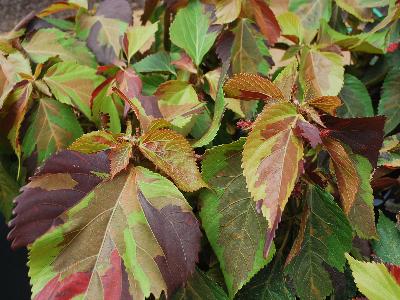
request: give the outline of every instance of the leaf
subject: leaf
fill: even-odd
[[[363,83],[356,77],[350,74],[345,73],[344,78],[344,85],[340,93],[340,97],[345,104],[338,108],[337,112],[339,117],[351,118],[358,117],[370,117],[374,116],[374,111],[372,105],[372,101],[367,89]]]
[[[80,65],[74,62],[60,62],[49,68],[43,78],[43,79],[50,88],[56,99],[63,103],[70,105],[79,109],[89,120],[92,118],[90,108],[90,104],[91,94],[100,83],[104,79],[100,76],[96,75],[96,70],[86,66]]]
[[[380,150],[380,154],[378,160],[378,166],[385,166],[389,168],[396,168],[400,167],[400,134],[396,134],[385,138],[383,144],[382,148]]]
[[[345,252],[349,251],[352,247],[352,231],[350,225],[342,211],[337,205],[331,195],[318,187],[310,185],[307,190],[306,196],[307,206],[304,212],[300,232],[289,255],[289,264],[286,270],[290,275],[293,280],[297,295],[302,299],[323,299],[332,293],[332,284],[329,275],[324,266],[326,264],[342,271],[345,264]]]
[[[288,284],[285,279],[283,275],[283,270],[278,266],[276,266],[276,262],[272,261],[272,266],[270,265],[262,270],[253,277],[251,281],[244,286],[237,294],[235,299],[240,300],[294,300],[295,298],[288,286]]]
[[[243,169],[243,173],[246,178],[247,186],[252,196],[254,201],[256,201],[268,223],[267,238],[264,251],[265,257],[270,246],[285,206],[299,176],[301,171],[301,162],[303,155],[303,148],[302,141],[295,135],[294,128],[298,120],[302,118],[297,112],[295,106],[289,103],[275,103],[265,107],[263,112],[258,116],[248,137],[244,146],[242,165]]]
[[[238,18],[241,11],[242,4],[242,0],[222,0],[220,1],[216,1],[215,10],[216,22],[215,20],[214,24],[225,24],[230,23],[234,21]]]
[[[33,88],[31,82],[24,80],[15,86],[12,93],[10,93],[6,100],[2,109],[4,113],[6,113],[5,117],[1,120],[0,125],[2,131],[6,132],[11,145],[19,160],[21,156],[21,149],[20,132],[23,121],[28,110],[29,105],[31,101],[31,96]]]
[[[286,36],[289,38],[293,37],[297,38],[298,42],[302,42],[304,37],[304,29],[301,23],[299,16],[292,12],[284,12],[286,13],[280,14],[277,18],[278,22],[282,31],[280,35]]]
[[[189,123],[193,115],[199,114],[200,110],[204,104],[199,101],[197,94],[192,85],[184,81],[176,80],[171,80],[159,85],[154,95],[157,97],[159,109],[163,118],[170,122],[177,127],[181,128]]]
[[[313,148],[317,147],[319,144],[323,144],[320,136],[320,132],[318,128],[312,124],[306,121],[302,120],[298,120],[297,124],[296,125],[296,129],[298,129],[301,136],[305,138],[310,144]]]
[[[373,167],[376,166],[380,148],[381,148],[383,141],[383,129],[385,118],[380,116],[374,117],[342,119],[330,116],[322,116],[322,120],[327,129],[322,131],[321,135],[332,137],[342,142],[350,147],[354,153],[367,157]]]
[[[133,166],[110,181],[104,181],[84,197],[81,201],[58,218],[59,225],[37,240],[31,247],[29,264],[33,298],[48,299],[48,295],[62,295],[67,292],[85,298],[144,299],[152,294],[157,297],[165,290],[169,296],[186,281],[194,270],[200,245],[200,232],[198,223],[184,197],[171,182],[163,177],[144,168]],[[65,286],[72,281],[71,287]]]
[[[225,99],[223,90],[223,86],[230,64],[228,62],[223,63],[221,73],[218,82],[217,86],[213,117],[210,126],[207,131],[200,139],[193,143],[193,148],[205,146],[213,140],[217,134],[220,127],[222,118],[225,110]]]
[[[210,300],[227,300],[229,299],[223,289],[203,272],[197,268],[194,273],[187,283],[185,287],[180,289],[176,292],[172,298],[172,300],[182,300],[186,299],[197,300],[201,300],[205,299]]]
[[[126,52],[128,61],[129,63],[133,55],[152,39],[154,39],[155,34],[158,29],[158,22],[156,23],[150,23],[145,25],[141,25],[129,26],[126,33],[126,37],[128,46]]]
[[[159,168],[172,178],[180,189],[186,191],[194,191],[206,186],[202,179],[197,167],[194,152],[187,140],[181,135],[169,129],[158,129],[149,130],[149,131],[140,138],[139,144],[139,148],[142,153]]]
[[[68,148],[69,150],[76,151],[81,153],[90,154],[110,149],[115,146],[118,142],[117,138],[120,136],[107,131],[93,131],[83,135],[74,141]]]
[[[372,189],[370,183],[370,179],[372,171],[372,166],[366,158],[359,155],[354,155],[349,148],[344,146],[339,142],[331,138],[323,137],[322,141],[332,159],[339,191],[341,198],[344,211],[348,217],[351,224],[359,236],[363,238],[368,239],[376,237],[375,223],[374,221],[373,198]]]
[[[50,28],[48,29],[39,29],[32,37],[29,41],[25,41],[22,45],[24,49],[28,54],[34,63],[45,63],[49,58],[59,56],[64,61],[70,61],[93,67],[97,66],[93,55],[83,43],[68,35],[67,33],[55,28]]]
[[[329,21],[331,16],[332,9],[331,5],[331,1],[319,0],[311,1],[295,0],[291,0],[289,4],[289,10],[295,13],[299,16],[302,25],[305,29],[312,30],[318,29],[320,24],[321,20]]]
[[[31,76],[31,69],[30,65],[29,60],[24,57],[20,52],[10,54],[6,59],[0,52],[0,110],[3,105],[4,101],[13,89],[14,85],[18,82],[22,80],[20,73],[24,73]]]
[[[200,65],[204,56],[210,49],[216,40],[217,32],[209,30],[210,24],[210,18],[203,10],[201,3],[197,0],[190,2],[186,7],[179,10],[170,28],[170,38],[172,42],[179,47],[184,49],[186,52],[192,59],[196,66]]]
[[[102,86],[99,92],[95,96],[93,93],[93,105],[92,107],[93,119],[98,127],[102,128],[102,116],[108,116],[109,120],[105,129],[109,130],[113,133],[117,133],[121,132],[121,123],[119,115],[119,110],[123,110],[123,104],[119,98],[114,95],[113,98],[111,89],[112,82],[105,82],[106,84]]]
[[[6,223],[11,219],[12,215],[13,205],[13,200],[19,193],[19,185],[15,180],[6,170],[0,161],[0,211]]]
[[[234,38],[231,50],[232,56],[231,62],[232,68],[232,73],[234,74],[246,72],[247,73],[257,73],[260,69],[262,63],[266,64],[264,56],[266,54],[262,52],[260,48],[263,42],[263,38],[253,27],[252,23],[249,19],[241,18],[235,28],[231,31],[234,33]]]
[[[386,29],[379,32],[374,32],[374,29],[368,32],[364,32],[357,34],[350,35],[339,33],[341,32],[336,31],[329,26],[327,22],[323,21],[322,20],[320,33],[321,37],[319,42],[321,46],[324,45],[328,46],[329,45],[335,44],[339,46],[344,50],[349,50],[358,52],[362,52],[374,54],[382,54],[386,52],[386,49],[389,43],[388,35],[389,29]]]
[[[399,88],[398,83],[400,79],[400,68],[392,68],[386,76],[382,86],[381,97],[378,108],[378,113],[386,116],[387,118],[385,126],[385,132],[386,134],[390,132],[396,128],[400,122],[400,92]]]
[[[294,60],[286,66],[278,75],[275,79],[273,83],[281,92],[283,96],[283,98],[288,100],[291,99],[293,91],[293,87],[295,86],[297,78],[298,73],[297,68],[298,70],[298,64],[297,60]]]
[[[357,261],[349,255],[345,254],[351,268],[353,276],[355,280],[357,286],[361,293],[370,299],[377,300],[396,299],[400,293],[400,287],[384,265],[380,263],[371,262],[367,262]]]
[[[224,90],[228,97],[236,98],[244,100],[255,100],[260,99],[265,101],[274,100],[286,100],[283,95],[279,88],[275,86],[272,82],[267,79],[255,74],[243,73],[239,74],[235,74],[231,79],[227,80],[224,86]]]
[[[16,217],[11,221],[10,226],[12,229],[7,238],[12,241],[12,246],[14,249],[30,244],[58,222],[56,222],[59,215],[77,203],[109,174],[109,163],[107,159],[107,155],[103,152],[89,155],[67,150],[63,150],[50,157],[36,172],[27,185],[22,188],[22,193],[14,200],[16,204],[15,211]]]
[[[377,225],[377,229],[380,240],[372,241],[374,251],[383,262],[392,264],[396,265],[400,265],[400,254],[398,250],[400,245],[400,231],[396,228],[396,224],[388,218],[381,212],[379,215],[379,220]]]
[[[217,257],[224,276],[230,297],[233,298],[237,291],[270,261],[276,249],[272,248],[267,259],[263,259],[263,250],[267,225],[265,218],[257,212],[255,204],[247,190],[246,183],[241,167],[241,153],[244,142],[244,138],[234,143],[215,147],[206,151],[202,163],[202,176],[210,186],[212,190],[204,190],[200,196],[202,200],[202,208],[200,214],[204,230]]]
[[[68,106],[50,98],[43,98],[38,101],[37,108],[30,118],[30,124],[24,137],[22,145],[23,156],[26,158],[32,155],[35,150],[38,154],[37,159],[39,165],[52,154],[62,149],[66,148],[75,140],[80,137],[83,133],[82,129],[73,112]]]
[[[124,34],[128,26],[132,19],[130,4],[125,0],[109,0],[101,2],[97,10],[95,16],[89,18],[88,22],[90,30],[87,41],[88,46],[95,54],[98,61],[103,64],[117,64],[121,48],[122,48],[121,42]]]
[[[157,52],[157,53],[149,55],[133,65],[133,66],[136,71],[140,73],[155,72],[168,72],[172,74],[176,75],[175,69],[174,68],[171,64],[171,59],[169,55],[165,52]]]
[[[266,3],[265,1],[261,0],[250,0],[250,3],[253,9],[255,17],[256,22],[259,27],[261,32],[268,41],[270,45],[274,45],[279,39],[281,30],[277,20],[273,12]]]
[[[372,12],[369,8],[369,7],[363,5],[362,0],[337,0],[336,3],[339,7],[358,18],[360,20],[364,22],[372,22],[373,20],[372,16]],[[377,5],[380,6],[382,5]]]
[[[324,52],[313,49],[310,49],[303,52],[301,59],[299,73],[299,79],[302,86],[305,87],[308,83],[317,96],[336,96],[342,88],[344,79],[344,75],[343,60],[341,56],[332,52]]]
[[[336,115],[336,111],[342,104],[341,99],[335,96],[321,96],[319,97],[313,98],[307,101],[307,104],[319,109],[331,115]]]

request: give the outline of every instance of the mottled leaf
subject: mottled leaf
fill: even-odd
[[[204,11],[201,3],[197,0],[193,0],[186,7],[179,10],[170,28],[170,36],[172,43],[185,50],[187,54],[191,57],[194,63],[198,66],[200,65],[203,59],[214,43],[217,36],[217,32],[209,30],[210,24],[210,18]]]
[[[177,127],[181,128],[189,123],[193,115],[199,114],[203,105],[199,100],[196,92],[192,85],[184,81],[176,80],[170,80],[160,85],[154,95],[158,98],[158,106],[163,118],[170,122]]]
[[[67,33],[55,28],[48,29],[41,29],[36,32],[29,41],[25,41],[22,45],[24,49],[35,63],[43,63],[49,59],[49,58],[59,56],[64,61],[73,61],[88,66],[95,67],[96,63],[93,55],[83,43],[75,39]]]
[[[344,77],[343,58],[338,54],[331,52],[324,52],[313,49],[310,49],[303,51],[300,64],[299,75],[300,84],[301,83],[304,89],[308,84],[314,92],[316,96],[336,96],[340,91],[342,89]]]
[[[150,130],[140,138],[139,148],[146,157],[173,179],[179,188],[185,191],[195,191],[205,186],[197,167],[194,152],[189,143],[183,136],[169,129],[159,129],[155,128]]]
[[[295,86],[298,74],[298,64],[297,60],[294,60],[294,61],[288,64],[278,75],[273,82],[278,89],[282,92],[283,96],[283,98],[288,100],[291,99],[293,91],[294,86]]]
[[[337,0],[336,3],[339,7],[358,18],[359,19],[364,22],[371,22],[373,21],[371,9],[368,7],[363,5],[363,0]],[[384,5],[383,3],[380,5],[376,5],[379,6]]]
[[[394,68],[389,71],[386,77],[383,84],[382,89],[380,103],[379,101],[378,113],[386,116],[387,118],[385,125],[385,132],[386,134],[390,132],[396,128],[400,122],[400,90],[398,82],[400,81],[400,68]]]
[[[266,255],[273,239],[283,211],[290,195],[301,172],[301,162],[303,155],[303,146],[302,142],[296,135],[294,131],[295,124],[303,117],[297,113],[295,106],[289,103],[277,103],[266,106],[253,125],[253,128],[246,141],[243,153],[243,173],[246,178],[247,186],[253,198],[257,203],[268,222],[267,238],[265,246],[264,255]]]
[[[304,37],[304,29],[303,27],[299,16],[292,12],[287,12],[280,14],[277,18],[279,24],[282,31],[281,34],[291,39],[296,38],[298,43],[299,42],[303,42],[302,41]]]
[[[400,265],[400,254],[399,250],[400,244],[400,232],[394,223],[381,212],[379,215],[379,220],[377,225],[377,229],[379,240],[372,241],[374,251],[383,262],[392,264],[396,265]]]
[[[265,101],[274,100],[285,100],[283,95],[277,86],[267,79],[258,75],[246,73],[240,73],[242,74],[237,74],[226,82],[224,86],[224,91],[228,97],[236,98],[244,100],[256,100],[260,99]]]
[[[306,121],[302,120],[298,120],[296,127],[299,131],[300,135],[306,139],[310,144],[313,148],[314,148],[320,144],[322,144],[322,142],[319,129],[314,125]]]
[[[246,187],[246,182],[241,169],[241,155],[244,139],[233,143],[215,147],[207,151],[202,162],[202,176],[210,186],[212,190],[204,190],[200,196],[203,200],[200,215],[204,229],[213,249],[217,256],[225,279],[229,294],[233,298],[237,291],[268,263],[274,253],[274,249],[271,249],[268,259],[263,259],[263,249],[265,241],[265,232],[267,228],[267,223],[264,217],[256,211],[256,205]]]
[[[10,225],[12,229],[9,234],[8,238],[12,241],[12,247],[16,248],[30,244],[54,225],[58,224],[57,217],[78,202],[98,184],[106,177],[109,172],[109,163],[107,156],[104,152],[89,155],[67,150],[59,152],[52,156],[40,167],[27,185],[22,188],[22,193],[15,199],[16,205],[15,211],[16,217],[11,221]]]
[[[22,144],[23,155],[25,158],[31,156],[34,151],[37,151],[37,161],[39,165],[41,163],[52,154],[59,150],[67,148],[72,142],[83,134],[81,127],[76,118],[71,108],[51,98],[43,98],[38,101],[38,105],[35,111],[30,118],[30,124],[24,137]]]
[[[247,19],[242,18],[235,27],[232,31],[234,34],[234,38],[231,50],[232,55],[231,62],[232,68],[232,72],[235,74],[244,72],[256,74],[260,69],[263,64],[267,64],[264,57],[265,53],[260,50],[265,47],[264,42],[262,35],[255,30],[251,21]]]
[[[49,295],[61,295],[74,292],[74,296],[96,299],[100,298],[113,299],[146,299],[151,293],[158,298],[163,290],[170,295],[185,282],[194,270],[200,245],[200,232],[197,221],[184,197],[171,182],[165,178],[142,167],[131,167],[113,179],[100,184],[77,204],[57,218],[58,225],[36,241],[31,247],[29,264],[33,298],[42,299],[49,299]]]
[[[89,154],[98,152],[110,149],[118,143],[117,138],[121,135],[116,135],[110,132],[106,131],[92,131],[82,136],[74,141],[67,149],[75,151],[82,153]]]
[[[92,93],[95,89],[104,79],[103,77],[96,75],[96,70],[86,66],[80,65],[74,62],[60,62],[49,68],[43,78],[43,79],[50,88],[56,99],[63,103],[76,107],[89,119],[91,119],[90,102]]]
[[[397,299],[400,294],[400,287],[384,265],[380,263],[370,262],[364,262],[356,260],[349,255],[345,254],[351,268],[354,279],[359,290],[367,297],[372,300],[378,300]]]
[[[299,17],[302,25],[305,29],[312,30],[318,29],[320,24],[321,20],[329,21],[330,20],[332,8],[331,7],[331,1],[321,0],[310,1],[296,0],[291,0],[289,3],[289,10],[297,14]]]
[[[356,77],[350,74],[346,73],[344,77],[344,85],[340,93],[340,97],[343,102],[342,106],[338,108],[337,112],[338,116],[343,117],[351,118],[352,117],[370,117],[374,116],[374,111],[372,105],[372,101],[367,89],[363,83]]]
[[[331,195],[318,187],[314,186],[309,186],[306,195],[307,206],[303,214],[300,232],[289,255],[290,262],[286,269],[292,279],[293,279],[297,295],[302,299],[325,299],[332,291],[332,284],[324,265],[327,264],[341,271],[342,271],[345,264],[345,253],[352,248],[352,229],[343,212],[337,205]]]
[[[372,167],[369,161],[363,156],[353,154],[350,148],[346,147],[336,140],[324,137],[322,140],[332,159],[334,168],[339,191],[341,198],[344,211],[348,217],[351,224],[360,237],[367,239],[376,237],[376,233],[374,220],[373,199],[372,189],[370,183],[370,178],[372,171]]]

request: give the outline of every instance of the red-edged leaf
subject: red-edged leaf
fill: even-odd
[[[17,204],[14,212],[17,216],[9,223],[12,228],[7,238],[12,241],[12,247],[16,248],[28,245],[45,232],[52,226],[57,224],[56,219],[58,216],[78,202],[110,173],[109,161],[105,152],[101,152],[94,154],[85,154],[67,150],[63,150],[50,157],[31,179],[30,183],[22,188],[22,193],[13,201]]]
[[[376,166],[380,148],[381,148],[383,142],[384,134],[383,130],[385,122],[385,117],[378,116],[378,117],[355,118],[343,119],[331,116],[324,116],[321,118],[327,129],[321,131],[322,135],[334,138],[341,141],[350,147],[354,153],[367,157],[373,167]]]
[[[250,0],[253,10],[258,27],[259,26],[260,30],[267,40],[270,45],[274,45],[277,41],[280,35],[281,30],[278,22],[273,12],[269,7],[264,0]]]
[[[269,80],[265,78],[255,74],[245,73],[241,73],[235,75],[225,83],[224,88],[225,93],[228,97],[237,98],[244,100],[258,100],[260,99],[266,101],[274,99],[279,100],[284,100],[284,97],[281,91]]]
[[[188,141],[181,135],[169,129],[155,129],[148,132],[140,138],[139,148],[144,155],[169,176],[173,179],[179,188],[185,191],[195,191],[206,185],[202,179],[197,167],[194,152]]]

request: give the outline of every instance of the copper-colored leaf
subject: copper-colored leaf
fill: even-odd
[[[337,108],[341,106],[342,102],[339,97],[333,96],[320,96],[322,97],[317,97],[307,101],[307,105],[308,104],[329,114],[335,116]]]
[[[276,43],[280,35],[280,27],[278,22],[273,12],[269,7],[264,0],[250,0],[250,3],[253,9],[256,21],[258,26],[259,26],[260,30],[270,44],[272,45]]]
[[[227,81],[224,86],[224,91],[228,97],[237,98],[244,100],[258,100],[260,99],[265,101],[272,100],[284,100],[284,97],[281,91],[269,80],[265,78],[258,75],[246,73],[240,73],[242,74],[237,74],[232,78]]]

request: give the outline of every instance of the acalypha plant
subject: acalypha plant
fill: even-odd
[[[125,0],[106,0],[89,8],[87,0],[59,1],[25,18],[12,30],[0,36],[0,210],[9,227],[8,239],[12,248],[27,247],[29,252],[29,274],[33,300],[92,299],[216,299],[367,299],[390,300],[400,299],[400,233],[396,218],[400,209],[400,64],[399,38],[400,34],[400,6],[396,1],[332,0],[301,1],[297,0],[151,0],[133,6]]]

